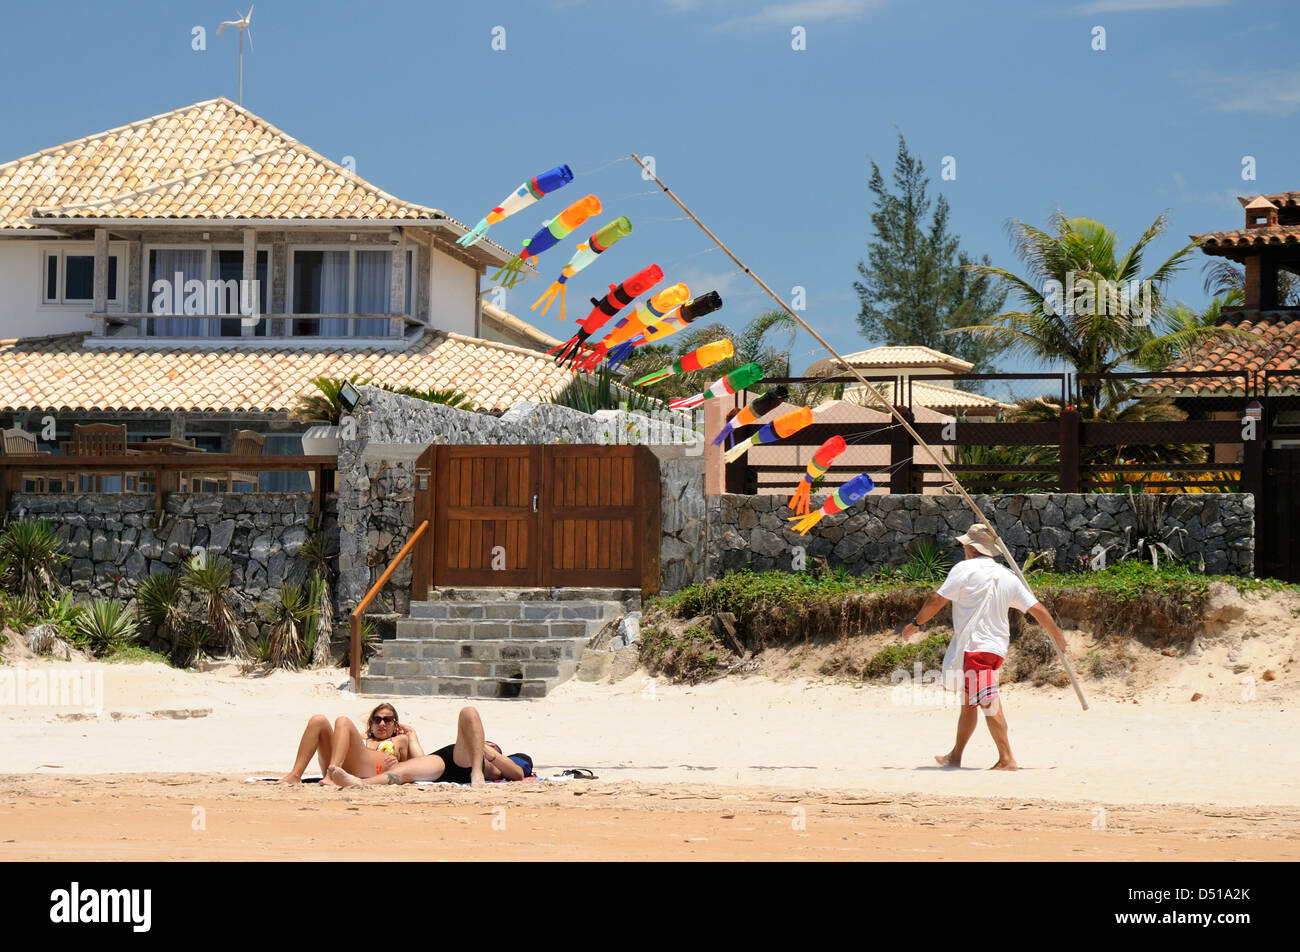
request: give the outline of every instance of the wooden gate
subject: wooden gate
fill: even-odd
[[[416,525],[428,517],[432,531],[422,538],[415,555],[412,598],[425,598],[429,586],[546,587],[638,588],[645,595],[658,591],[660,522],[658,463],[645,446],[566,445],[548,446],[491,446],[431,446],[417,461]]]

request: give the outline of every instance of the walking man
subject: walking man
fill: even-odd
[[[1010,637],[1008,610],[1013,608],[1032,616],[1052,637],[1064,654],[1067,646],[1063,633],[1051,614],[1035,597],[1014,572],[995,561],[998,552],[995,533],[986,525],[979,522],[957,540],[964,545],[965,559],[953,566],[943,584],[929,597],[911,623],[903,627],[902,636],[909,639],[947,603],[952,602],[954,637],[948,646],[943,665],[946,680],[959,669],[962,673],[963,695],[955,743],[950,752],[935,757],[940,766],[960,767],[964,749],[976,729],[978,707],[985,708],[985,719],[1000,756],[992,769],[1013,770],[1018,768],[1009,744],[1007,723],[1000,703],[997,674],[1007,654]]]

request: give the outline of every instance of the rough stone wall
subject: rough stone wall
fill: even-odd
[[[913,542],[932,538],[951,561],[963,557],[957,538],[974,520],[969,508],[958,496],[872,495],[848,512],[825,518],[803,537],[789,528],[785,497],[727,495],[708,498],[707,575],[716,576],[741,568],[763,570],[792,568],[796,545],[804,548],[808,560],[819,556],[858,575],[907,562]],[[1056,566],[1076,565],[1098,545],[1107,546],[1109,561],[1118,561],[1135,526],[1135,515],[1126,494],[1036,494],[1032,495],[979,495],[971,497],[999,531],[1018,562],[1032,551],[1054,550]],[[1207,573],[1251,576],[1254,563],[1254,498],[1248,494],[1190,494],[1171,496],[1164,520],[1167,543],[1186,561],[1197,566],[1203,557]],[[815,496],[811,503],[813,512],[827,497]]]
[[[703,454],[693,431],[622,411],[602,411],[591,415],[556,405],[519,402],[499,417],[455,409],[368,387],[360,387],[361,399],[353,412],[356,424],[355,439],[341,439],[339,457],[339,600],[345,611],[356,605],[405,542],[414,527],[414,455],[426,445],[618,444],[630,442],[647,443],[659,458],[668,481],[662,485],[665,536],[661,552],[661,578],[703,578]],[[407,559],[372,605],[373,612],[407,612],[411,566]],[[687,482],[696,487],[698,503],[680,504]],[[687,472],[698,463],[699,482]],[[669,476],[664,459],[675,459]]]
[[[233,564],[232,588],[252,605],[280,586],[294,569],[298,550],[311,533],[312,495],[257,493],[198,495],[174,493],[167,498],[161,526],[154,528],[154,497],[131,494],[14,494],[9,511],[10,519],[45,519],[64,535],[69,559],[58,568],[61,578],[75,593],[132,598],[140,580],[152,574],[176,569],[200,546],[210,555],[228,558]],[[337,531],[333,500],[329,496],[322,529],[329,536]]]

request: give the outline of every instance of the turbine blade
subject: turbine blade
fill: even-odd
[[[247,30],[248,42],[249,40],[250,53],[253,49],[253,43],[251,35],[251,27]]]

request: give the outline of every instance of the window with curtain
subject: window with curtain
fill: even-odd
[[[293,253],[293,301],[292,312],[298,314],[351,314],[349,278],[350,251],[322,251],[298,250]],[[347,336],[349,320],[345,318],[331,318],[313,322],[299,322],[295,327],[295,334],[329,336]]]
[[[179,308],[183,313],[185,297],[185,284],[195,279],[204,285],[204,291],[199,295],[201,312],[206,306],[207,249],[151,249],[149,256],[148,300],[150,314],[174,315]],[[198,337],[208,335],[208,319],[201,316],[156,316],[151,319],[152,333],[159,336]]]
[[[216,252],[217,278],[223,282],[236,281],[236,288],[243,275],[243,249],[223,249]],[[256,279],[258,283],[258,313],[264,316],[267,312],[269,284],[268,251],[258,250],[256,257]],[[221,336],[242,336],[241,319],[224,318],[219,321]],[[228,300],[224,299],[220,302],[226,313],[239,313],[239,301],[236,295],[231,295]],[[254,336],[265,336],[267,324],[263,319],[254,327]]]
[[[405,296],[405,313],[410,316],[414,316],[413,305],[415,298],[414,288],[416,272],[415,268],[416,254],[415,250],[411,249],[406,252],[406,273]]]
[[[393,254],[389,251],[356,251],[357,292],[355,314],[386,314],[390,312],[390,272]],[[357,320],[356,336],[385,336],[388,328],[387,319],[369,318]]]

